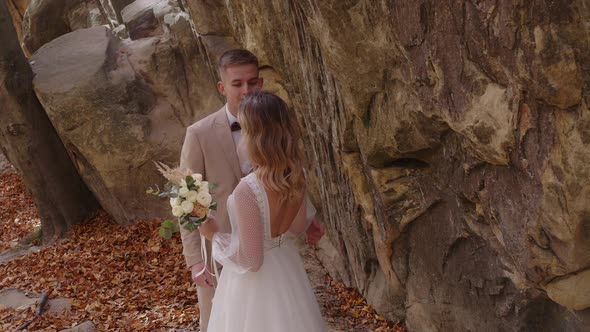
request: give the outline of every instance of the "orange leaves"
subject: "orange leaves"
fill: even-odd
[[[328,320],[334,328],[346,331],[352,330],[357,331],[367,331],[365,330],[385,332],[388,331],[400,332],[404,332],[406,328],[401,324],[395,324],[376,313],[374,309],[365,302],[356,289],[345,286],[342,282],[338,282],[325,275],[324,278],[324,286],[318,288],[322,291],[318,295],[325,316],[329,317]]]
[[[29,330],[58,330],[68,328],[88,320],[93,321],[99,330],[150,331],[160,328],[174,326],[197,330],[198,314],[196,307],[196,292],[189,280],[190,275],[185,268],[179,236],[175,236],[172,240],[164,240],[158,235],[159,221],[143,221],[129,227],[122,227],[114,223],[106,213],[102,212],[86,224],[75,227],[68,237],[52,246],[0,265],[0,288],[13,287],[37,292],[48,291],[51,298],[69,298],[72,305],[70,313],[62,315],[46,314],[29,326]],[[36,218],[36,212],[31,200],[24,196],[24,188],[18,177],[11,175],[0,177],[0,217],[0,227],[6,228],[17,214],[23,220]],[[23,313],[12,309],[5,309],[0,312],[0,330],[12,330],[35,315],[27,311]],[[2,233],[2,245],[13,238],[20,238],[33,229],[23,224],[18,228],[10,228]],[[12,203],[5,205],[7,199]]]
[[[156,220],[139,222],[132,226],[124,227],[115,224],[106,213],[100,212],[95,218],[74,228],[67,238],[39,251],[0,265],[0,289],[10,287],[37,292],[48,291],[50,299],[65,298],[70,299],[71,311],[58,314],[45,313],[28,327],[30,331],[57,331],[75,326],[89,320],[95,323],[98,331],[165,331],[173,328],[197,330],[198,322],[198,311],[195,287],[190,280],[190,274],[185,267],[179,233],[175,234],[171,240],[165,240],[158,233],[160,222]],[[348,288],[325,275],[320,266],[320,278],[313,282],[322,310],[334,327],[344,331],[372,330],[403,332],[402,326],[387,321],[368,306],[355,290]],[[0,235],[0,250],[5,249],[10,241],[18,240],[33,230],[33,222],[14,223],[14,219],[35,221],[37,217],[34,206],[17,174],[0,176],[0,226],[3,230]],[[0,331],[11,331],[34,316],[34,308],[24,308],[17,310],[0,307]]]
[[[49,328],[49,324],[61,329],[90,320],[101,330],[145,331],[178,325],[186,329],[196,329],[198,318],[196,310],[196,294],[189,281],[189,273],[185,270],[180,241],[177,236],[171,241],[164,240],[158,235],[159,221],[147,221],[125,228],[114,224],[104,212],[86,224],[76,227],[68,238],[40,251],[5,264],[1,268],[8,273],[0,275],[0,288],[13,287],[35,291],[50,291],[50,298],[64,297],[72,300],[72,315],[61,317],[57,322],[48,317],[32,324],[29,329]],[[10,319],[16,323],[16,318]]]
[[[407,331],[402,323],[396,324],[387,320],[382,316],[376,313],[374,309],[365,302],[356,289],[345,286],[342,282],[335,281],[326,273],[324,268],[317,259],[313,248],[307,247],[302,250],[306,268],[322,311],[325,318],[333,329],[341,331],[368,331],[391,332],[402,332]]]
[[[40,226],[40,221],[37,216],[35,206],[19,176],[15,173],[2,175],[0,183],[0,226],[2,230],[0,233],[0,252],[12,247],[27,234],[33,231],[34,227]]]

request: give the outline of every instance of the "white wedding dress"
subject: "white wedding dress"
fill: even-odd
[[[213,238],[212,257],[223,265],[213,301],[213,305],[207,332],[306,332],[327,331],[298,250],[294,242],[298,236],[304,233],[315,212],[305,199],[289,230],[280,236],[271,239],[269,204],[264,188],[257,178],[254,172],[243,178],[228,200],[227,205],[232,227],[232,234],[217,233]]]

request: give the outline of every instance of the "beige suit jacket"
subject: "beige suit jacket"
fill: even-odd
[[[200,120],[187,128],[186,134],[181,153],[180,164],[181,168],[188,168],[194,173],[201,173],[206,180],[217,185],[211,192],[214,199],[217,203],[216,219],[220,232],[231,233],[231,228],[226,205],[227,199],[239,182],[243,175],[241,171],[235,146],[224,106],[216,112]],[[183,253],[188,267],[203,261],[201,254],[201,243],[199,231],[189,232],[180,227],[183,246]],[[210,248],[210,242],[207,247]]]

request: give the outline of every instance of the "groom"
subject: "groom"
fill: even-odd
[[[218,70],[221,81],[216,84],[219,91],[225,97],[227,102],[221,109],[188,127],[181,153],[180,167],[189,169],[194,173],[201,173],[206,181],[217,184],[212,194],[217,204],[216,220],[221,233],[232,233],[226,206],[227,199],[242,177],[250,172],[251,166],[249,160],[239,160],[236,150],[240,137],[240,128],[237,118],[239,104],[243,97],[261,88],[263,84],[263,78],[259,77],[259,63],[257,57],[249,51],[241,49],[233,49],[223,53],[218,60]],[[205,263],[201,255],[201,242],[198,230],[189,232],[180,227],[185,261],[197,286],[197,292],[200,315],[200,331],[206,331],[211,310],[211,303],[215,290],[215,279],[210,273],[212,265]],[[308,230],[308,243],[315,244],[323,234],[323,229],[315,218]],[[206,244],[210,255],[210,243]]]

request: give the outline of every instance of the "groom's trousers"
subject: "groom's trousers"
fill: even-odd
[[[205,287],[197,287],[198,304],[199,308],[200,318],[200,324],[199,322],[201,332],[206,332],[212,307],[212,299],[215,292],[215,288]]]

